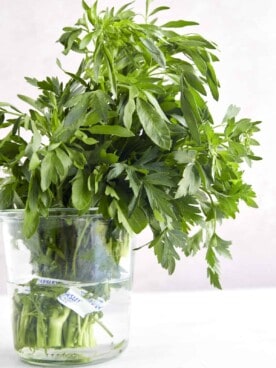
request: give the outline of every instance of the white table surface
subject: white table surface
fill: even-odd
[[[206,368],[276,368],[276,288],[245,290],[221,291],[176,292],[168,293],[133,293],[132,304],[131,333],[129,346],[118,358],[97,366],[107,368]],[[7,368],[28,367],[24,363],[19,361],[13,350],[10,321],[7,317],[10,313],[6,296],[0,296],[0,367]]]

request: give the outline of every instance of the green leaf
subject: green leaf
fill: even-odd
[[[63,149],[59,148],[58,147],[55,151],[55,153],[56,157],[60,164],[62,168],[62,170],[58,172],[61,178],[62,179],[66,177],[68,173],[68,171],[72,164],[72,161],[69,156],[65,153]]]
[[[210,280],[211,285],[212,285],[220,289],[221,289],[221,286],[219,278],[219,264],[215,251],[216,248],[214,247],[215,245],[216,247],[218,238],[217,237],[213,235],[210,240],[208,246],[206,254],[206,259],[208,266],[207,271],[207,275]],[[222,239],[221,238],[219,242],[220,244]]]
[[[46,156],[43,159],[41,163],[41,182],[40,184],[42,191],[46,191],[50,186],[52,182],[56,182],[57,181],[57,177],[55,165],[54,154],[53,152],[47,152]]]
[[[81,48],[79,49],[85,49],[91,42],[94,36],[94,34],[92,33],[88,33],[82,40],[80,43],[79,47]]]
[[[127,168],[126,166],[127,178],[129,180],[129,184],[131,188],[133,191],[135,197],[138,197],[142,184],[141,180],[139,180],[137,175],[134,169],[128,166]]]
[[[113,180],[117,178],[122,174],[125,169],[125,165],[121,163],[116,163],[112,165],[112,169],[109,172],[107,176],[107,180],[109,181]]]
[[[100,90],[96,90],[91,93],[89,101],[89,104],[93,110],[94,111],[98,114],[99,118],[103,121],[106,122],[108,118],[108,97],[104,92]]]
[[[116,199],[113,199],[108,209],[110,217],[113,218],[115,218],[115,214],[117,214],[117,216],[119,224],[122,224],[125,229],[129,234],[133,234],[133,231],[130,225],[128,215],[124,210],[124,204],[119,203]]]
[[[121,7],[119,9],[117,12],[117,15],[119,15],[125,11],[128,7],[134,3],[134,1],[132,1],[130,2],[125,4]]]
[[[33,134],[32,138],[30,142],[26,148],[25,151],[27,155],[34,153],[38,151],[40,147],[42,139],[41,135],[38,130],[34,122],[32,120],[31,125]]]
[[[43,107],[40,103],[29,97],[24,95],[19,94],[18,97],[23,101],[35,108],[37,110],[43,113]]]
[[[195,198],[191,196],[185,196],[187,197],[182,197],[174,201],[174,205],[175,209],[177,209],[179,214],[177,216],[182,219],[182,227],[184,231],[189,232],[191,228],[198,224],[202,227],[203,216],[201,208],[199,207],[201,204],[201,200]],[[206,199],[205,197],[202,201],[204,202]],[[203,208],[204,204],[202,204]],[[196,194],[199,195],[199,193]]]
[[[60,38],[59,41],[62,45],[63,43],[64,49],[63,54],[66,55],[73,49],[75,42],[78,38],[78,36],[83,32],[81,31],[83,30],[74,28],[70,30],[65,32]]]
[[[146,0],[146,10],[145,8],[146,12],[146,18],[147,18],[149,14],[149,10],[150,4],[151,4],[153,0]]]
[[[90,8],[87,3],[83,0],[82,1],[82,6],[85,11],[91,10],[90,9]]]
[[[60,142],[65,143],[69,142],[74,135],[75,131],[75,129],[77,129],[79,124],[81,124],[81,121],[76,121],[77,126],[76,127],[72,126],[68,127],[59,127],[54,133],[53,137],[53,141],[54,143],[58,143]]]
[[[113,164],[118,162],[119,158],[115,153],[107,153],[107,152],[104,148],[100,150],[100,160],[102,163]]]
[[[4,112],[0,111],[0,126],[5,120],[5,116]]]
[[[96,25],[95,24],[97,21],[98,2],[98,0],[96,0],[87,12],[87,14],[88,18],[92,25]]]
[[[111,135],[128,138],[129,137],[133,137],[134,135],[131,131],[121,126],[117,125],[94,125],[93,127],[89,128],[90,133],[94,134]]]
[[[34,212],[38,211],[38,206],[40,194],[41,193],[39,179],[37,172],[33,172],[31,175],[30,182],[28,188],[28,196],[27,201],[26,208],[29,208],[30,211],[34,211]]]
[[[154,247],[154,252],[157,257],[158,263],[159,263],[166,269],[167,269],[169,274],[171,274],[175,271],[176,260],[179,260],[180,258],[174,247],[174,245],[172,242],[173,239],[170,238],[166,232],[164,232],[155,237],[155,239],[151,242],[150,247]]]
[[[143,44],[147,49],[151,55],[154,60],[162,67],[165,68],[166,66],[166,59],[163,53],[150,38],[140,38],[140,39]]]
[[[91,202],[92,198],[92,194],[88,186],[88,178],[82,170],[78,170],[77,174],[73,180],[72,189],[72,203],[74,207],[75,208],[81,212],[83,212],[87,211],[90,207]]]
[[[161,176],[159,172],[158,173],[154,173],[146,175],[143,182],[154,185],[163,186],[171,188],[175,186],[175,182],[172,177],[165,173],[161,173],[163,174]]]
[[[14,194],[15,186],[15,182],[11,181],[10,179],[6,180],[4,179],[2,184],[0,180],[0,209],[3,210],[11,208],[13,203]]]
[[[114,188],[110,187],[112,186],[107,185],[105,189],[105,195],[109,196],[118,200],[120,199]]]
[[[209,246],[210,246],[215,249],[215,250],[218,254],[222,255],[227,258],[232,259],[231,252],[230,254],[229,248],[232,243],[231,241],[227,241],[221,238],[215,233],[214,233],[210,240]]]
[[[207,63],[207,76],[206,74],[208,84],[213,97],[216,101],[219,99],[219,89],[218,91],[219,83],[217,79],[213,66],[212,67],[211,63]]]
[[[223,119],[223,122],[226,122],[231,119],[236,117],[240,111],[240,108],[234,105],[230,105],[228,108],[226,113]]]
[[[39,222],[39,213],[36,211],[34,211],[27,207],[25,210],[24,215],[23,231],[25,236],[27,239],[31,237],[35,232],[38,226]]]
[[[170,123],[169,119],[168,118],[163,110],[160,105],[158,101],[154,96],[153,94],[148,91],[144,90],[143,92],[147,98],[149,103],[151,104],[162,119],[167,122]]]
[[[175,212],[174,214],[170,196],[164,191],[159,188],[148,183],[144,183],[144,187],[146,191],[147,197],[151,207],[152,211],[156,210],[162,213],[162,217],[165,218],[171,219],[175,217]]]
[[[13,110],[19,113],[21,113],[21,111],[11,104],[6,102],[0,102],[0,107],[9,107]]]
[[[178,150],[173,153],[174,159],[178,162],[176,163],[183,164],[194,163],[196,159],[197,153],[196,151],[192,150]]]
[[[195,101],[194,97],[186,83],[184,78],[181,78],[181,106],[182,112],[189,129],[192,136],[197,143],[200,143],[200,136],[198,128],[199,123],[201,123],[201,119],[199,115],[198,108]]]
[[[240,194],[241,199],[249,206],[254,208],[258,208],[258,206],[254,199],[256,198],[256,194],[253,190],[251,186],[247,184],[243,184],[242,187]]]
[[[184,75],[186,79],[190,86],[197,90],[200,93],[205,96],[207,95],[206,91],[203,85],[203,81],[201,81],[195,73],[185,72]]]
[[[206,62],[198,51],[198,50],[195,45],[192,49],[187,50],[187,45],[185,46],[184,44],[184,55],[186,52],[189,56],[191,58],[201,74],[205,77],[206,77],[207,71],[207,67]],[[188,44],[195,42],[193,43],[197,42],[195,41],[189,40],[185,42]],[[190,47],[192,47],[191,44]]]
[[[194,255],[200,250],[202,241],[203,239],[203,233],[202,229],[195,234],[187,239],[187,245],[184,250],[185,255],[187,256]]]
[[[101,68],[104,62],[104,54],[102,46],[102,45],[99,40],[98,42],[96,42],[94,53],[94,61],[93,65],[94,77],[95,82],[98,82]]]
[[[215,56],[215,60],[216,58],[216,56],[212,54],[205,52],[207,51],[203,49],[205,48],[210,49],[216,49],[216,44],[212,42],[206,40],[205,38],[198,34],[191,34],[186,37],[190,40],[197,41],[200,45],[201,46],[201,50],[200,50],[202,54],[206,54],[203,56],[205,57],[207,61],[209,61],[211,56]]]
[[[210,244],[208,247],[206,255],[206,259],[208,263],[208,264],[211,268],[212,269],[216,269],[218,265],[218,260],[214,250]]]
[[[116,74],[114,66],[114,61],[110,51],[103,44],[102,46],[104,55],[105,57],[107,67],[109,76],[110,89],[115,99],[117,96],[117,87]]]
[[[142,209],[138,207],[137,206],[131,214],[128,220],[129,224],[131,227],[134,233],[138,234],[143,230],[144,230],[148,223],[147,217]]]
[[[87,110],[88,104],[88,100],[87,98],[83,98],[80,103],[73,107],[70,111],[66,116],[64,120],[64,127],[68,128],[72,126],[72,127],[76,128],[80,126]]]
[[[199,23],[192,21],[179,20],[177,21],[172,21],[165,23],[167,24],[162,25],[162,27],[167,28],[180,28],[188,26],[199,25]]]
[[[175,247],[180,248],[183,250],[185,249],[187,241],[187,234],[180,230],[174,229],[167,232],[167,236],[170,240],[170,241],[174,246]]]
[[[165,223],[166,220],[165,217],[163,217],[161,213],[156,209],[153,210],[154,217],[156,220],[157,221],[160,223]]]
[[[138,115],[140,122],[144,129],[148,137],[157,145],[165,150],[169,150],[171,146],[171,141],[170,132],[168,127],[166,123],[160,116],[152,106],[152,105],[145,101],[139,98],[137,98],[136,106]]]
[[[74,166],[81,170],[83,169],[87,162],[86,158],[83,153],[78,151],[78,150],[73,149],[66,146],[64,146],[64,148],[68,154],[69,157],[72,161]]]
[[[161,11],[168,10],[171,8],[167,6],[161,6],[156,8],[151,12],[150,12],[149,16],[151,16]]]
[[[130,130],[132,125],[132,121],[133,115],[136,109],[136,107],[135,102],[133,98],[129,97],[129,99],[126,105],[125,104],[123,120],[125,127],[129,130]]]
[[[17,156],[19,154],[20,150],[20,146],[17,144],[8,140],[9,139],[6,139],[1,142],[1,139],[0,142],[0,158],[2,155],[2,160],[3,158],[5,162],[8,162],[13,159],[12,158]],[[10,138],[10,136],[9,136],[6,138]],[[1,159],[0,161],[1,163]]]
[[[88,137],[87,134],[86,134],[80,130],[77,130],[75,133],[75,137],[77,137],[79,139],[84,143],[88,145],[94,145],[98,143],[98,140],[95,139],[91,137]]]
[[[38,153],[33,153],[29,164],[29,170],[33,171],[34,170],[39,167],[41,161],[40,160],[38,155],[36,154]]]
[[[222,194],[216,193],[218,200],[217,208],[221,211],[223,212],[225,218],[233,217],[235,220],[237,212],[239,211],[238,206],[238,200],[236,196],[231,196],[228,194]]]
[[[207,270],[207,277],[209,278],[210,282],[210,284],[219,289],[223,289],[222,288],[220,281],[218,272],[214,271],[212,268],[208,267]]]
[[[178,184],[178,188],[175,197],[177,199],[183,197],[184,197],[189,194],[194,195],[198,190],[200,186],[201,182],[200,177],[198,173],[193,164],[188,164],[185,169],[183,173],[183,177]]]

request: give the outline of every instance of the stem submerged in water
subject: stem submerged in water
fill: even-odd
[[[90,225],[90,221],[87,220],[81,232],[78,237],[76,245],[74,250],[72,264],[72,271],[74,276],[76,276],[77,272],[77,259],[78,251],[83,241],[83,239],[87,230],[89,225]]]
[[[62,340],[63,332],[63,326],[69,315],[70,311],[67,307],[60,307],[55,309],[54,309],[52,314],[50,318],[49,319],[48,340],[48,346],[51,347],[62,347],[63,345],[63,338]]]
[[[113,335],[98,318],[102,317],[96,312],[89,314],[82,318],[75,312],[57,301],[57,295],[60,294],[60,286],[50,285],[43,294],[43,289],[36,289],[31,287],[29,294],[22,294],[15,291],[14,300],[14,325],[15,347],[19,351],[25,348],[44,349],[47,354],[47,349],[78,348],[92,348],[96,346],[96,341],[94,333],[94,329],[95,323],[99,324],[112,339]]]

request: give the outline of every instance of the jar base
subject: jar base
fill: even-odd
[[[123,352],[126,348],[128,344],[128,341],[124,340],[116,345],[110,346],[111,345],[99,346],[97,348],[89,349],[75,349],[77,348],[69,349],[49,349],[46,351],[43,349],[34,349],[24,348],[17,352],[21,360],[26,363],[37,366],[79,366],[103,363],[104,362],[115,358]]]

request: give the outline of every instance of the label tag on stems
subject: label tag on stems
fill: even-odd
[[[87,291],[73,287],[71,287],[68,291],[58,296],[57,299],[60,303],[72,310],[78,314],[83,318],[88,314],[95,312],[100,312],[103,308],[105,304],[105,300],[102,298],[93,299]]]

